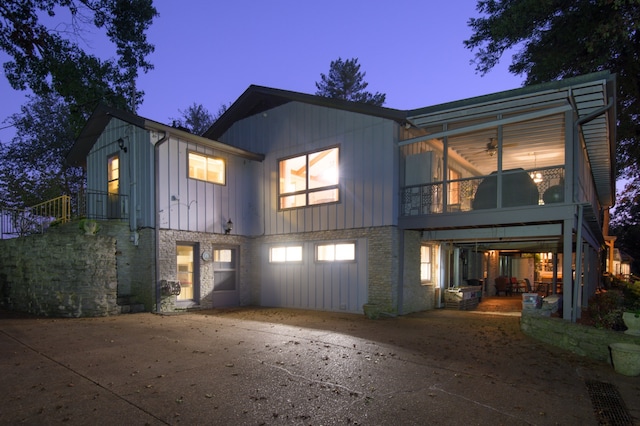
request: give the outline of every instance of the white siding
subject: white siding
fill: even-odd
[[[250,235],[255,231],[257,221],[259,224],[260,213],[255,194],[255,184],[259,169],[259,163],[243,159],[170,136],[168,140],[161,144],[158,149],[159,170],[158,185],[160,228],[215,233],[224,233],[224,226],[229,219],[234,223],[233,234]],[[189,178],[187,158],[189,150],[224,159],[226,166],[226,184],[221,185]]]
[[[87,158],[87,191],[107,192],[107,158],[112,155],[118,153],[120,161],[120,194],[128,196],[128,211],[131,228],[144,227],[153,227],[155,222],[154,209],[154,186],[153,182],[154,170],[153,147],[150,142],[149,135],[147,131],[115,118],[109,122],[104,131],[92,148]],[[117,141],[120,137],[128,151],[120,150]],[[87,206],[91,209],[97,206]]]
[[[397,151],[398,129],[396,124],[390,120],[305,104],[293,102],[238,122],[221,138],[222,142],[266,155],[263,165],[263,174],[257,182],[264,194],[265,212],[264,229],[260,229],[260,234],[284,234],[392,225],[397,221],[398,156]],[[277,196],[278,161],[283,158],[323,149],[332,146],[340,146],[340,169],[341,199],[339,203],[279,211]]]

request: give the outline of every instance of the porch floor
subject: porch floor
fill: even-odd
[[[483,297],[481,301],[476,308],[475,311],[486,312],[522,312],[522,294],[514,294],[509,296],[491,296]]]

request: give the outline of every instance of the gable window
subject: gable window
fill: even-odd
[[[336,147],[279,161],[279,208],[284,209],[335,202],[339,201],[339,148]]]
[[[189,178],[201,180],[217,184],[224,185],[225,183],[225,161],[220,158],[205,155],[193,152],[188,152],[188,162]]]
[[[323,244],[316,244],[316,260],[319,262],[355,261],[355,243],[351,242],[352,243]]]
[[[302,262],[302,246],[296,246],[275,246],[270,248],[269,257],[270,263],[281,263],[298,262]]]

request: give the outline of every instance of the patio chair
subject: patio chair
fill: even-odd
[[[512,293],[512,288],[511,281],[508,277],[502,276],[495,278],[494,282],[495,280],[496,295],[499,296],[501,292],[505,292],[505,296],[513,294]]]

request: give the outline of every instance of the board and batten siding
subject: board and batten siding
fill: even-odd
[[[234,224],[233,234],[247,235],[252,233],[259,218],[258,204],[252,201],[256,200],[255,190],[256,170],[260,163],[236,157],[171,135],[167,140],[158,146],[158,203],[160,228],[213,233],[224,233],[224,226],[230,218]],[[224,159],[226,167],[226,183],[222,185],[188,178],[188,152],[193,152]]]
[[[398,206],[398,158],[397,143],[399,131],[397,124],[391,120],[345,111],[295,102],[292,102],[236,122],[220,139],[222,142],[251,151],[265,154],[262,175],[256,183],[264,199],[264,223],[259,235],[287,234],[393,225],[397,224]],[[278,160],[324,149],[338,145],[340,149],[340,203],[283,210],[278,210]]]
[[[282,264],[269,263],[268,244],[265,248],[262,257],[261,305],[293,308],[361,313],[363,304],[367,303],[368,294],[367,263],[367,238],[356,239],[356,262],[316,262],[314,253],[315,249],[315,241],[306,241],[301,244],[303,248],[303,262],[295,264],[282,263]]]
[[[112,118],[101,135],[95,143],[87,157],[87,190],[107,193],[107,158],[118,153],[120,164],[120,194],[127,196],[127,211],[131,229],[146,227],[153,227],[155,223],[154,204],[154,155],[153,146],[150,142],[148,131],[118,119]],[[103,217],[106,213],[106,205],[87,205],[89,213],[95,213]],[[123,139],[127,152],[120,149],[117,142],[119,138]]]

